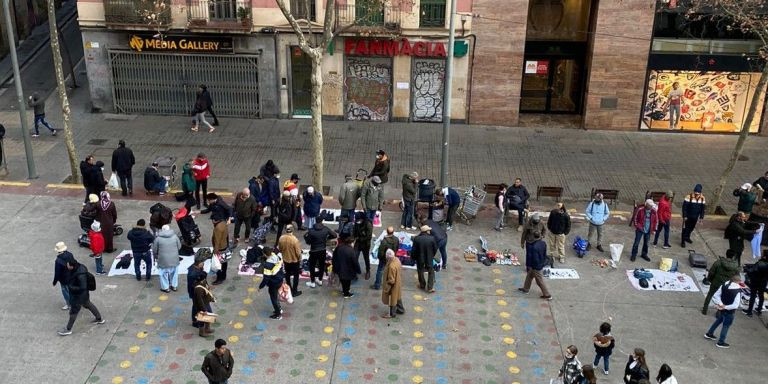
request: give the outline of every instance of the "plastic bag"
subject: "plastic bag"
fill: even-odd
[[[659,269],[665,272],[670,272],[673,263],[673,259],[669,258],[661,258],[660,264],[659,265]]]
[[[112,173],[109,179],[107,186],[108,189],[113,190],[119,190],[120,188],[119,181],[117,176],[116,173]]]
[[[286,282],[283,282],[280,288],[279,289],[278,294],[279,300],[285,302],[289,304],[293,304],[293,298],[290,287]]]
[[[612,261],[617,262],[621,261],[620,260],[621,254],[623,250],[623,244],[610,244],[611,257]]]
[[[218,254],[214,254],[212,258],[211,257],[210,271],[212,272],[216,272],[220,271],[222,267],[220,257]]]

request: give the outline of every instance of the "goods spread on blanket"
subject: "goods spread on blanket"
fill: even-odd
[[[323,224],[328,225],[334,225],[338,226],[339,222],[338,219],[341,214],[341,209],[323,209],[321,212],[322,215],[324,212],[327,217],[323,216]],[[379,212],[372,222],[373,227],[382,227],[381,218],[381,213]],[[356,211],[356,215],[359,214],[364,213],[364,211]],[[332,217],[332,220],[328,220]]]
[[[703,269],[693,269],[693,273],[696,280],[698,282],[702,289],[701,288],[702,295],[706,296],[710,287],[710,284],[704,285],[703,281],[707,274],[707,271]],[[741,291],[742,294],[741,299],[741,308],[747,309],[751,293],[750,289],[746,286],[744,286]],[[765,299],[764,304],[764,312],[768,307],[768,293],[764,294]],[[746,281],[743,272],[742,275],[742,281]],[[714,304],[710,302],[709,306],[714,308]],[[756,300],[755,306],[757,306],[757,302]]]
[[[646,271],[651,272],[654,276],[648,280],[648,288],[642,288],[639,283],[639,280],[635,278],[633,274],[634,270],[627,270],[626,274],[632,286],[639,290],[677,291],[692,292],[700,291],[691,277],[685,274],[677,272],[665,272],[658,269],[646,269]]]
[[[396,253],[396,255],[404,268],[416,269],[415,262],[410,256],[412,245],[412,236],[416,235],[403,231],[394,232],[393,234],[399,239],[399,248]],[[379,265],[378,254],[378,249],[382,240],[386,235],[386,231],[382,231],[382,232],[375,241],[370,255],[369,256],[371,265]]]
[[[108,276],[110,277],[115,276],[128,275],[135,276],[134,264],[136,261],[133,257],[130,264],[126,269],[117,268],[117,265],[122,257],[133,254],[130,250],[124,250],[118,255],[117,255],[112,263]],[[187,274],[188,268],[194,263],[194,255],[192,256],[180,256],[181,259],[177,270],[178,275]],[[146,276],[146,264],[141,262],[140,271],[142,276]],[[153,265],[152,274],[153,275],[159,276],[160,272],[156,265]],[[210,272],[210,260],[206,260],[204,267],[205,272]],[[194,251],[197,252],[198,248],[194,248]],[[152,257],[153,262],[154,264],[154,257]]]
[[[551,279],[578,279],[580,278],[578,273],[575,269],[561,268],[544,268],[543,273],[544,277]]]

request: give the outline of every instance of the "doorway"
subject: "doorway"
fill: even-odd
[[[293,117],[303,117],[311,115],[311,91],[312,87],[311,83],[312,63],[310,57],[303,52],[298,46],[292,46],[290,55],[291,75],[291,99],[292,113]]]
[[[520,111],[534,113],[579,113],[581,108],[583,67],[582,61],[576,58],[532,57],[526,57],[522,82]]]

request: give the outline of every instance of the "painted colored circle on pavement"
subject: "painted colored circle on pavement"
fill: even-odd
[[[236,329],[242,329],[244,326],[242,322],[238,322],[233,325],[233,327]]]
[[[501,328],[506,331],[508,331],[512,329],[512,326],[509,324],[505,324],[507,323],[503,324],[502,324]]]
[[[507,344],[511,345],[512,344],[515,342],[515,339],[510,337],[505,337],[503,340],[504,343]]]
[[[239,341],[239,337],[235,335],[231,335],[227,340],[232,343],[237,343]]]
[[[155,320],[150,318],[151,319],[146,319],[144,322],[145,325],[153,325],[155,322]]]
[[[515,359],[517,356],[517,354],[513,351],[508,351],[506,354],[507,357],[511,359]]]
[[[158,298],[159,301],[164,301],[168,300],[168,296],[166,295],[160,295]]]
[[[114,376],[112,380],[112,384],[121,384],[125,381],[123,381],[123,377],[119,376]]]
[[[328,340],[322,340],[320,344],[322,348],[323,347],[327,347],[326,348],[331,346],[331,342]]]
[[[245,305],[249,305],[253,303],[253,300],[251,298],[247,298],[243,300],[243,302]]]
[[[419,360],[413,360],[412,362],[412,366],[415,368],[421,368],[423,365],[423,361]]]
[[[418,375],[416,375],[411,378],[412,382],[418,384],[423,383],[424,380],[422,376]]]
[[[141,331],[136,334],[137,338],[142,339],[146,338],[148,334],[148,333],[144,331]]]
[[[334,301],[330,302],[329,302],[328,306],[331,308],[336,308],[338,305],[338,303]]]
[[[314,373],[315,377],[318,378],[322,378],[326,376],[326,371],[322,370],[316,370]]]
[[[134,354],[138,352],[139,352],[140,348],[139,346],[134,346],[136,345],[129,347],[129,353]]]
[[[512,374],[517,374],[521,371],[520,370],[517,366],[510,366],[508,369],[508,371]]]
[[[335,319],[336,317],[336,315],[332,313],[331,313],[327,315],[326,314],[326,319],[330,321]]]
[[[126,369],[131,367],[132,365],[131,361],[127,360],[125,360],[119,363],[120,367]]]
[[[414,345],[412,348],[414,352],[419,353],[421,353],[423,350],[424,349],[423,346],[419,345]]]
[[[503,295],[505,294],[505,290],[501,289],[496,289],[495,293],[498,295]]]
[[[317,359],[320,362],[324,362],[328,361],[329,358],[328,355],[322,354],[318,356]]]
[[[242,310],[238,312],[238,315],[242,317],[245,317],[249,315],[248,311],[244,310]]]
[[[419,325],[423,323],[423,320],[420,318],[415,318],[414,320],[413,318],[413,323],[417,325]]]
[[[324,333],[329,334],[333,333],[334,329],[333,327],[327,326],[323,329]]]
[[[156,313],[158,313],[162,311],[162,308],[158,306],[155,306],[151,308],[151,312]]]
[[[420,331],[416,331],[413,333],[413,337],[417,338],[421,338],[425,335]]]

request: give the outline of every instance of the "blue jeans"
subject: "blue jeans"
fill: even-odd
[[[34,118],[34,122],[35,134],[39,136],[39,124],[41,123],[52,132],[55,132],[55,129],[51,127],[47,121],[45,119],[45,114],[41,114],[43,115],[35,115]]]
[[[141,277],[141,269],[140,271],[141,262],[144,261],[146,268],[146,279],[149,280],[151,275],[152,267],[152,263],[151,254],[148,250],[147,252],[133,252],[133,259],[135,275],[138,281]]]
[[[409,201],[403,200],[403,211],[401,219],[401,226],[408,228],[413,226],[414,209],[415,201]]]
[[[71,302],[71,298],[68,286],[64,284],[60,283],[59,283],[61,290],[63,296],[67,305],[71,305],[70,302]]]
[[[679,104],[672,104],[669,106],[670,122],[670,127],[676,126],[678,123],[680,118],[681,110],[681,105]]]
[[[665,246],[669,246],[669,238],[670,226],[670,222],[664,223],[659,222],[657,230],[654,237],[654,241],[653,243],[655,246],[658,242],[659,236],[661,231],[663,230],[664,232],[664,244]]]
[[[312,217],[308,216],[307,217],[305,213],[304,227],[308,229],[313,227],[315,226],[317,217]]]
[[[378,210],[367,210],[365,211],[366,215],[372,223],[376,215],[377,211]]]
[[[163,179],[152,186],[152,191],[162,192],[164,193],[166,192],[167,182],[165,179]]]
[[[631,260],[635,259],[637,255],[639,243],[642,237],[643,243],[641,257],[647,257],[648,251],[648,242],[650,238],[650,232],[646,233],[640,230],[636,230],[635,237],[632,249],[631,256]]]
[[[446,249],[447,243],[447,238],[437,242],[438,247],[441,254],[442,263],[442,267],[445,268],[447,263],[447,253]]]
[[[104,272],[103,262],[102,258],[102,254],[98,254],[94,256],[95,261],[96,271],[97,273],[101,273]]]
[[[731,311],[718,311],[716,316],[716,320],[709,329],[707,333],[709,335],[713,335],[718,326],[722,323],[722,327],[718,342],[720,343],[724,343],[728,332],[729,328],[733,322],[734,317],[734,313]]]
[[[160,284],[162,290],[169,290],[169,285],[174,288],[178,286],[178,278],[177,267],[173,267],[169,268],[158,268],[160,273]]]
[[[383,272],[386,265],[386,259],[385,261],[379,260],[379,263],[377,268],[375,280],[374,284],[373,284],[376,289],[380,289],[381,288],[382,278]]]
[[[610,354],[608,355],[598,355],[600,354],[596,355],[593,363],[593,367],[597,369],[601,356],[603,359],[604,365],[604,369],[605,371],[609,371],[609,366]]]

